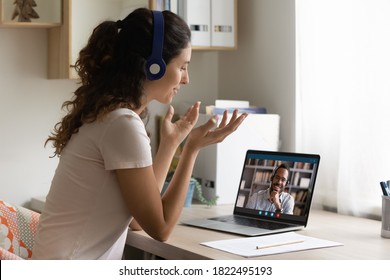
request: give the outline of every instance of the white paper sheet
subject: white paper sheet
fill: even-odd
[[[284,253],[298,251],[321,248],[338,246],[342,246],[344,244],[336,242],[310,237],[298,234],[293,232],[255,237],[247,237],[232,239],[207,242],[200,243],[202,245],[210,247],[245,257],[252,257]],[[257,249],[258,245],[260,247],[265,247],[267,248]]]

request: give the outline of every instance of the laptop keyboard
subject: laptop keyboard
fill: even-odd
[[[253,219],[238,216],[232,215],[233,216],[218,217],[214,218],[210,218],[210,220],[220,221],[223,222],[241,225],[246,226],[261,228],[272,230],[276,230],[291,227],[291,225],[287,224],[277,223],[265,221],[261,221]]]

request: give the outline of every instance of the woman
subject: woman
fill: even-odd
[[[190,31],[186,23],[176,15],[168,11],[153,14],[150,10],[142,8],[134,11],[121,21],[105,21],[95,28],[85,48],[81,50],[76,66],[81,79],[81,86],[76,90],[73,100],[63,103],[68,113],[55,127],[54,131],[47,141],[52,141],[56,154],[60,159],[41,217],[32,257],[38,259],[121,259],[130,222],[135,219],[145,232],[157,240],[164,241],[168,238],[176,223],[182,210],[190,178],[196,158],[200,149],[208,145],[220,142],[237,128],[246,116],[234,113],[229,122],[225,113],[218,128],[214,128],[217,121],[215,116],[203,125],[193,129],[198,119],[200,102],[195,102],[181,119],[172,123],[174,111],[170,105],[161,127],[159,148],[153,160],[148,136],[141,118],[145,114],[148,104],[153,100],[169,105],[182,85],[189,83],[188,66],[191,58]],[[153,39],[160,32],[163,38],[162,56],[167,67],[161,77],[150,77],[146,65],[153,48]],[[187,138],[175,173],[164,195],[160,195],[172,158],[179,144]],[[164,32],[154,29],[158,24],[164,27]]]

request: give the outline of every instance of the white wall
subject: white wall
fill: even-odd
[[[181,101],[192,101],[201,100],[203,105],[213,104],[216,99],[228,99],[249,100],[251,104],[267,108],[269,113],[281,115],[281,150],[290,151],[295,151],[295,5],[295,0],[238,0],[238,49],[233,51],[209,52],[194,52],[190,67],[190,84],[184,87],[174,103],[179,105]]]
[[[76,86],[74,81],[64,80],[48,80],[46,75],[47,67],[47,31],[42,29],[0,29],[0,111],[0,199],[19,204],[27,204],[32,196],[47,194],[53,173],[57,163],[57,159],[49,159],[53,152],[50,147],[44,148],[44,143],[54,125],[60,118],[62,113],[60,108],[63,101],[69,98],[71,92],[75,90]]]
[[[176,107],[180,106],[183,103],[191,104],[197,101],[201,101],[202,106],[214,104],[216,99],[218,98],[219,86],[218,74],[219,68],[218,52],[210,51],[193,51],[191,61],[189,67],[189,78],[190,82],[186,85],[182,85],[179,93],[176,97],[173,103]]]
[[[220,52],[219,57],[219,99],[241,99],[248,100],[254,105],[266,107],[269,113],[281,115],[281,128],[282,150],[295,151],[295,19],[295,0],[238,0],[238,50],[231,52]]]

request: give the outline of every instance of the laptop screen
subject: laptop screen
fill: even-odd
[[[293,223],[306,226],[313,194],[314,187],[319,165],[320,155],[282,152],[248,150],[246,155],[241,177],[234,212],[234,214],[249,216],[284,222]]]

